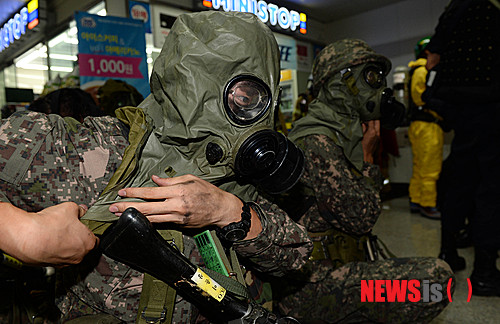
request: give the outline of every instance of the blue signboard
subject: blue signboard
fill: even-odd
[[[145,36],[143,23],[134,19],[117,17],[92,15],[84,12],[77,12],[76,17],[78,32],[78,39],[80,83],[81,88],[86,89],[90,86],[102,85],[108,79],[121,80],[136,88],[146,98],[150,93],[146,52]]]

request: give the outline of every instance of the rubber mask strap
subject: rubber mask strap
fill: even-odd
[[[342,81],[346,84],[349,90],[352,94],[356,96],[359,92],[359,89],[355,86],[356,81],[354,77],[354,75],[351,69],[347,68],[340,71],[341,77],[342,77]]]

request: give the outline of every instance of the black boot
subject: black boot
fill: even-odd
[[[438,256],[438,258],[443,260],[450,265],[451,269],[455,272],[457,271],[464,270],[466,267],[466,263],[464,258],[459,256],[456,249],[452,250],[453,249],[444,249],[442,248]]]
[[[498,256],[497,248],[475,247],[475,252],[474,269],[471,276],[472,292],[473,295],[482,296],[500,296],[500,272],[496,267],[496,260]]]
[[[456,237],[455,233],[447,231],[441,230],[441,250],[438,257],[448,263],[454,272],[464,270],[466,266],[465,258],[459,256],[457,252]]]
[[[459,232],[456,238],[456,244],[457,248],[461,249],[462,248],[466,248],[472,246],[472,239],[470,233],[470,227],[468,224],[466,227]]]

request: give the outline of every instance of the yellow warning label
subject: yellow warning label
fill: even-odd
[[[20,269],[22,266],[23,265],[22,262],[12,257],[11,256],[4,253],[3,255],[4,257],[4,262],[5,262],[9,265],[15,268],[16,268]],[[0,258],[0,262],[1,264],[1,260]],[[1,254],[1,250],[0,252]],[[0,257],[1,259],[1,255]]]
[[[206,274],[199,268],[198,268],[195,274],[192,276],[191,280],[195,282],[198,287],[209,294],[213,298],[220,302],[224,297],[226,293],[226,289],[221,286]]]

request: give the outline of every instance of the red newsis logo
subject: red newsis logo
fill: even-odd
[[[438,283],[431,283],[427,280],[420,281],[415,279],[410,280],[361,280],[361,302],[416,302],[420,301],[427,302],[441,302],[443,297],[442,285]]]

